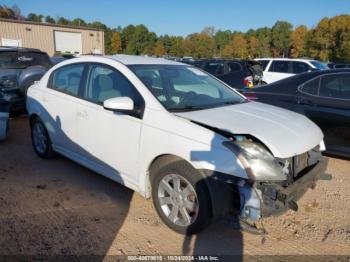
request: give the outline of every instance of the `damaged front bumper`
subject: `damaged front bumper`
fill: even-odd
[[[327,159],[323,157],[317,163],[308,169],[306,173],[305,173],[291,184],[287,186],[284,186],[277,182],[256,182],[252,184],[247,183],[242,186],[238,187],[238,189],[240,196],[240,214],[241,218],[254,221],[264,217],[267,217],[281,214],[289,209],[298,210],[297,200],[304,195],[307,190],[314,187],[316,183],[325,172],[327,165]]]

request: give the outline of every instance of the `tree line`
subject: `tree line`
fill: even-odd
[[[236,58],[279,57],[308,57],[324,61],[350,62],[350,15],[341,15],[330,18],[324,17],[313,29],[302,25],[295,27],[287,21],[278,21],[271,27],[263,27],[256,29],[251,29],[245,32],[226,30],[217,30],[213,27],[206,27],[201,32],[190,34],[185,37],[169,35],[162,35],[158,36],[144,25],[129,25],[123,28],[119,26],[115,28],[111,28],[99,21],[87,22],[80,18],[71,20],[63,17],[53,17],[40,14],[30,13],[26,16],[22,15],[18,6],[9,7],[0,5],[0,17],[4,18],[64,25],[90,27],[105,30],[105,54],[112,54],[123,53],[140,55],[144,54],[158,56],[172,56],[177,57],[190,56],[196,58],[209,58],[213,57]]]

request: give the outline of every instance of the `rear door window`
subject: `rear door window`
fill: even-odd
[[[270,67],[269,71],[272,72],[285,73],[289,73],[289,62],[287,61],[273,61]]]
[[[303,62],[299,62],[295,61],[296,62],[292,62],[292,73],[297,74],[306,72],[310,70],[310,66]]]
[[[232,62],[228,63],[228,69],[230,73],[234,72],[238,72],[241,71],[241,65],[239,63],[235,62]]]
[[[342,99],[350,99],[350,74],[348,73],[344,73],[342,74],[336,74],[326,75],[322,76],[320,88],[320,96],[327,97]]]
[[[271,60],[258,60],[258,61],[262,66],[264,71],[265,71],[267,66],[270,61]]]
[[[224,65],[223,63],[215,62],[210,62],[205,65],[204,70],[213,75],[219,74],[223,74],[224,72]]]
[[[84,64],[72,64],[74,65],[70,65],[62,67],[56,70],[52,73],[51,88],[55,90],[75,96],[78,96],[79,92],[79,89],[82,78],[82,76],[84,68]]]

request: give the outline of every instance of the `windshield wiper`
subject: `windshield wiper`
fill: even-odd
[[[174,112],[184,112],[189,111],[202,110],[207,108],[201,106],[187,105],[183,106],[185,107],[178,108],[174,107],[176,108],[168,108],[169,111]]]
[[[226,105],[234,105],[242,103],[242,101],[227,101],[223,103]]]

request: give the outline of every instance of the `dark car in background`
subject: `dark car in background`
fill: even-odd
[[[349,68],[350,70],[350,64],[346,63],[328,63],[327,66],[332,69],[338,69]]]
[[[37,49],[10,47],[0,47],[0,100],[9,102],[10,104],[9,110],[12,112],[20,112],[25,110],[25,101],[26,91],[30,85],[39,80],[52,65],[48,54]]]
[[[52,65],[49,57],[45,52],[35,49],[12,47],[0,47],[0,140],[5,139],[7,134],[9,118],[10,114],[15,115],[21,114],[26,112],[25,102],[27,89],[36,81],[40,80],[40,79]]]
[[[325,137],[326,152],[333,155],[350,158],[350,69],[338,69],[336,70],[326,70],[300,74],[263,86],[249,90],[245,90],[244,93],[249,99],[285,108],[305,115],[318,124],[324,133]],[[298,141],[293,142],[298,143]]]
[[[207,59],[205,60],[199,60],[194,62],[194,66],[198,67],[211,74],[215,76],[230,86],[239,90],[243,90],[245,88],[250,88],[254,86],[262,84],[263,70],[261,63],[253,60],[226,59]]]

